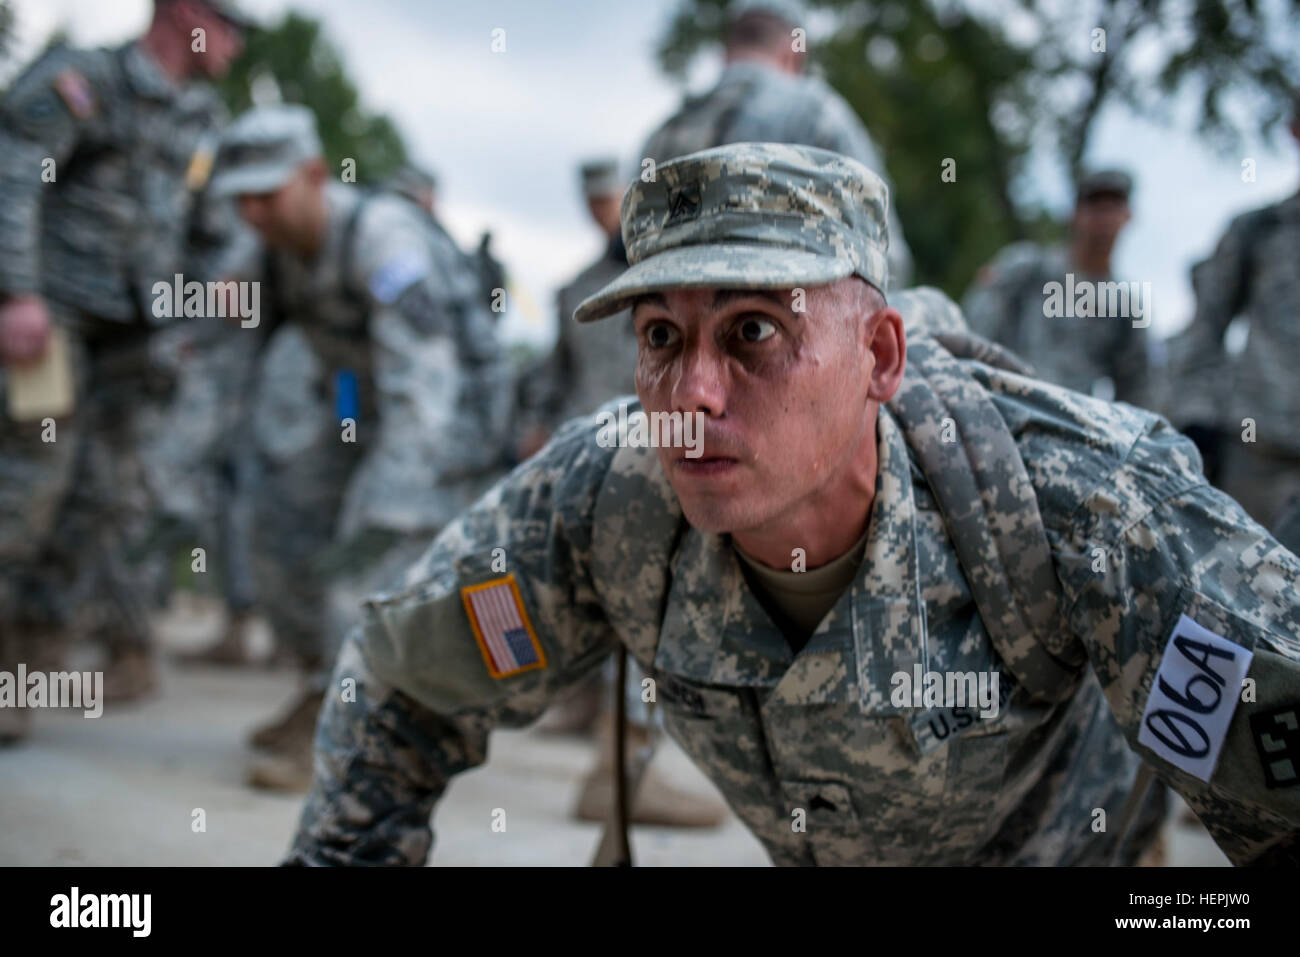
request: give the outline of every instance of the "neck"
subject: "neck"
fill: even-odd
[[[1111,255],[1113,248],[1113,242],[1105,243],[1092,243],[1075,236],[1071,245],[1071,260],[1075,267],[1090,275],[1109,275],[1111,268]]]
[[[139,45],[164,74],[174,82],[180,82],[189,77],[189,58],[188,49],[185,45],[174,42],[170,28],[156,19],[140,40]]]
[[[877,431],[878,402],[870,402],[861,438],[851,457],[842,465],[839,474],[771,523],[732,534],[735,545],[753,559],[773,569],[790,569],[795,548],[803,549],[808,569],[820,567],[847,553],[862,536],[869,522],[875,494],[878,468]]]

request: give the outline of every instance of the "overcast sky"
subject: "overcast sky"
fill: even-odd
[[[322,19],[369,107],[392,115],[416,159],[439,172],[441,213],[451,231],[468,245],[487,227],[494,232],[494,247],[533,303],[509,317],[508,335],[537,340],[553,334],[553,291],[597,254],[603,242],[588,221],[578,193],[575,166],[583,157],[614,153],[631,169],[644,136],[677,106],[682,92],[660,74],[653,48],[671,16],[677,0],[477,0],[473,3],[438,0],[240,0],[245,9],[270,22],[292,7]],[[1298,150],[1288,137],[1246,144],[1240,156],[1217,156],[1192,136],[1114,108],[1103,115],[1088,158],[1094,164],[1118,164],[1135,172],[1134,222],[1123,235],[1117,256],[1118,275],[1153,283],[1156,332],[1165,333],[1186,323],[1192,306],[1186,268],[1211,250],[1231,215],[1294,193],[1300,180]],[[78,45],[112,44],[140,33],[147,21],[152,0],[12,0],[17,14],[18,56],[26,60],[60,24]],[[1022,190],[1062,212],[1069,206],[1069,190],[1049,151],[1044,148]],[[700,58],[688,85],[706,87],[721,69],[719,56]],[[1256,159],[1256,182],[1241,182],[1241,157]],[[490,39],[495,28],[505,29],[506,51],[493,54]]]

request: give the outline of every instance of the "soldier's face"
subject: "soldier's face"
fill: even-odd
[[[898,388],[880,376],[881,357],[872,343],[872,331],[892,309],[881,309],[871,317],[851,279],[805,291],[758,292],[722,289],[684,290],[643,297],[635,305],[634,318],[638,340],[637,391],[647,413],[703,413],[702,455],[692,459],[684,448],[658,448],[659,460],[690,521],[696,528],[718,533],[771,530],[856,493],[845,490],[867,441],[873,469],[877,404]],[[901,319],[896,323],[895,350],[903,350]]]
[[[194,72],[211,79],[218,79],[226,75],[232,62],[243,50],[243,31],[202,2],[193,2],[180,5],[177,15],[189,26],[189,39]],[[201,28],[203,38],[202,49],[194,49],[197,43],[194,32]]]
[[[239,195],[238,202],[239,214],[269,246],[302,250],[311,248],[315,245],[323,216],[320,183],[305,166],[279,189],[264,193]]]
[[[1108,194],[1101,194],[1077,203],[1074,219],[1074,230],[1086,241],[1104,244],[1113,243],[1121,230],[1131,217],[1131,211],[1127,200],[1120,195]]]

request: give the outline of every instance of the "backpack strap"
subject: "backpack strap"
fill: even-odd
[[[1063,617],[1062,598],[1033,488],[1013,436],[982,386],[964,370],[955,356],[966,355],[1019,371],[1024,365],[994,345],[967,332],[943,333],[944,346],[928,335],[908,336],[907,373],[897,394],[888,403],[924,473],[937,502],[991,642],[1008,669],[1033,697],[1053,702],[1065,701],[1077,686],[1083,660]]]

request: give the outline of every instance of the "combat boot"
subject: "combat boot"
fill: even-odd
[[[140,699],[156,691],[158,683],[158,675],[155,660],[147,649],[134,646],[110,648],[110,658],[104,670],[103,699],[106,703],[122,703]]]
[[[305,752],[258,755],[249,763],[245,780],[250,787],[262,790],[296,793],[305,792],[310,786],[312,779],[312,767],[311,750],[309,746]]]
[[[252,747],[278,752],[292,750],[295,745],[304,741],[309,751],[318,714],[323,701],[323,692],[312,690],[302,692],[287,711],[279,718],[257,729],[250,735],[249,742]]]
[[[714,797],[688,793],[673,787],[652,764],[645,771],[631,802],[629,823],[672,828],[714,828],[720,826],[727,818],[727,806]],[[606,722],[599,735],[601,739],[600,756],[596,767],[587,775],[573,812],[574,819],[604,824],[609,818],[615,805],[613,735]],[[644,726],[629,723],[627,748],[630,752],[649,745],[649,732]]]
[[[240,666],[252,664],[249,637],[256,618],[251,611],[246,610],[232,613],[226,628],[220,640],[214,645],[201,651],[185,655],[182,660],[189,664],[209,664],[221,666]]]
[[[537,729],[539,733],[550,735],[572,735],[588,737],[595,733],[597,719],[601,712],[601,706],[609,691],[603,678],[598,677],[580,686],[567,698],[551,708],[538,724]]]

